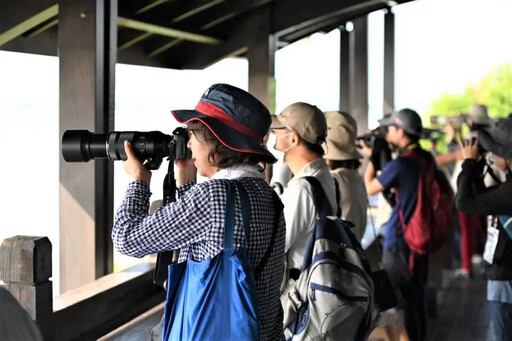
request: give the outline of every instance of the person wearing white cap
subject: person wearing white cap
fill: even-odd
[[[335,111],[327,111],[325,115],[327,123],[327,138],[324,146],[325,154],[324,156],[333,176],[337,181],[339,185],[341,198],[340,203],[342,218],[351,222],[355,225],[352,230],[359,241],[361,241],[365,230],[367,218],[368,198],[363,180],[357,170],[361,164],[360,159],[364,157],[358,151],[356,146],[357,124],[354,118],[349,114],[345,112]]]

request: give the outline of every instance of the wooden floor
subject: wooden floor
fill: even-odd
[[[428,341],[495,341],[490,327],[490,323],[486,298],[486,281],[480,276],[476,276],[469,281],[448,279],[445,288],[437,293],[438,302],[436,319],[429,318],[428,325]],[[152,327],[160,320],[162,313],[162,306],[149,312],[139,320],[132,322],[130,326],[112,333],[101,340],[129,341],[134,340],[146,340]],[[386,337],[378,337],[384,334],[377,330],[372,336],[371,340],[390,340]]]
[[[486,296],[486,281],[480,276],[474,276],[476,277],[468,281],[451,281],[450,285],[439,293],[438,317],[434,320],[429,320],[429,341],[444,340],[487,341],[494,341],[495,339],[490,326],[489,311]]]
[[[428,322],[428,326],[427,341],[495,341],[490,324],[488,306],[486,298],[486,290],[487,284],[485,279],[480,275],[475,275],[472,279],[468,280],[453,279],[449,271],[444,277],[446,278],[442,289],[437,291],[437,316],[434,318],[429,317]],[[371,336],[370,341],[403,341],[408,338],[399,336],[393,337],[389,337],[384,328],[378,328]],[[400,335],[399,331],[395,330],[395,334]],[[402,323],[398,323],[400,329]]]

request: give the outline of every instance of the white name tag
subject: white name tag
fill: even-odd
[[[499,230],[496,228],[492,227],[488,227],[487,230],[487,239],[483,256],[483,259],[487,262],[492,265],[493,264],[494,256],[496,249],[498,241],[499,234]]]

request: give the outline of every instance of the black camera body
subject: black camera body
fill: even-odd
[[[92,159],[126,160],[127,156],[124,149],[124,141],[128,141],[132,144],[132,149],[137,158],[141,161],[148,170],[155,170],[159,168],[164,157],[179,160],[187,159],[191,157],[191,153],[187,146],[189,136],[187,128],[179,127],[173,131],[173,135],[168,135],[158,131],[143,132],[131,131],[114,131],[107,134],[98,134],[92,133],[86,130],[66,130],[62,138],[62,153],[65,161],[70,162],[87,162]]]
[[[388,144],[385,139],[386,131],[385,127],[380,127],[367,134],[360,136],[356,137],[356,141],[362,141],[372,150],[372,154],[370,159],[374,165],[376,171],[383,169],[388,162],[392,160],[392,154]]]
[[[365,135],[364,135],[356,137],[356,141],[363,141],[368,147],[372,149],[374,148],[376,143],[378,144],[376,145],[382,145],[383,142],[386,143],[385,138],[385,133],[379,130],[375,130]]]

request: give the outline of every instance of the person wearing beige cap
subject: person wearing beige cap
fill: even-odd
[[[368,198],[364,182],[357,170],[362,163],[358,160],[364,157],[358,151],[356,146],[357,124],[354,118],[349,114],[345,112],[335,111],[329,111],[325,113],[327,125],[327,138],[324,146],[325,156],[324,156],[334,178],[338,181],[341,197],[340,206],[343,219],[350,221],[355,225],[352,231],[360,242],[365,230],[367,218]]]
[[[467,123],[470,129],[474,130],[481,127],[487,127],[493,122],[490,118],[488,114],[487,106],[476,103],[478,104],[473,104],[468,112],[468,119]]]
[[[336,197],[335,182],[323,157],[324,151],[322,145],[325,141],[327,133],[327,126],[324,113],[317,107],[306,103],[299,102],[287,106],[279,115],[272,117],[271,131],[275,136],[276,140],[274,149],[284,153],[284,161],[293,174],[293,178],[287,183],[281,196],[284,206],[284,213],[286,224],[286,237],[285,250],[287,267],[283,283],[286,287],[289,278],[294,279],[298,278],[308,243],[314,229],[317,211],[314,205],[314,199],[312,189],[308,181],[302,178],[309,176],[315,177],[321,184],[328,198],[332,212],[336,214],[338,207]]]

